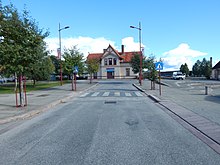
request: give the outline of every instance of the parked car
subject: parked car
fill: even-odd
[[[184,80],[186,76],[186,75],[181,72],[173,72],[173,74],[172,78],[176,80]]]
[[[7,82],[7,79],[4,77],[0,75],[0,83],[2,84]]]

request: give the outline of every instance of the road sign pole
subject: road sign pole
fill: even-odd
[[[72,91],[74,91],[74,84],[73,86],[74,82],[73,83],[74,79],[74,74],[72,74],[72,80],[71,78],[72,86]]]
[[[76,92],[76,73],[74,73],[74,88]]]
[[[161,73],[159,68],[159,89],[160,97],[162,92],[161,85]]]

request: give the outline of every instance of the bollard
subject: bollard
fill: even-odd
[[[207,91],[209,90],[208,87],[209,86],[205,86],[205,95],[208,95],[209,92]]]

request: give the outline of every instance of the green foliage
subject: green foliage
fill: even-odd
[[[54,69],[55,74],[59,74],[60,72],[60,62],[59,58],[58,60],[56,56],[52,55],[51,54],[50,58],[52,62],[52,64],[53,64],[55,68],[54,67],[55,71]]]
[[[24,75],[29,73],[33,69],[30,66],[43,58],[48,53],[45,53],[46,48],[46,44],[43,40],[49,33],[43,33],[41,29],[39,29],[35,21],[30,17],[28,12],[24,8],[24,10],[21,16],[15,7],[11,4],[0,8],[0,23],[1,27],[0,36],[4,36],[4,41],[0,45],[0,65],[4,66],[4,72],[7,72],[9,74],[14,74],[15,72],[19,75],[23,74]]]
[[[148,74],[149,72],[148,78],[152,81],[156,81],[158,76],[158,73],[155,67],[155,57],[153,56],[148,57],[145,61],[146,65],[147,70],[148,68]]]
[[[99,61],[99,59],[90,59],[86,61],[87,65],[87,70],[90,75],[90,84],[92,81],[92,74],[97,73],[99,69],[99,64],[100,66]]]
[[[140,55],[138,54],[134,54],[132,58],[131,57],[131,62],[130,62],[132,69],[132,71],[136,74],[140,72]]]
[[[78,66],[78,72],[79,70],[78,74],[81,75],[84,71],[84,63],[83,54],[78,50],[76,46],[74,46],[70,49],[66,49],[65,48],[63,57],[65,61],[63,61],[64,73],[70,75],[73,73],[73,68],[74,66]]]
[[[205,59],[204,57],[202,61],[196,60],[198,61],[194,64],[192,69],[193,75],[198,76],[204,76],[208,79],[210,79],[211,75],[212,68],[211,67],[210,61]]]
[[[87,70],[90,75],[95,73],[98,72],[99,68],[99,59],[91,59],[87,60],[86,64],[87,62]]]
[[[41,60],[35,63],[30,65],[31,70],[31,74],[27,76],[30,78],[34,80],[34,81],[37,80],[50,80],[50,76],[54,71],[55,68],[50,57],[46,57]]]
[[[189,74],[189,69],[187,64],[185,63],[186,64],[182,64],[180,68],[180,70],[181,72],[186,74],[187,77]]]

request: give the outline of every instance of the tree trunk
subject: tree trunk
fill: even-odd
[[[92,72],[90,75],[90,85],[92,82]]]
[[[21,74],[19,77],[19,92],[20,102],[20,106],[23,107],[24,107],[24,99],[25,101],[24,96],[23,83],[23,77]]]
[[[36,79],[33,79],[33,86],[35,89],[36,83]]]

